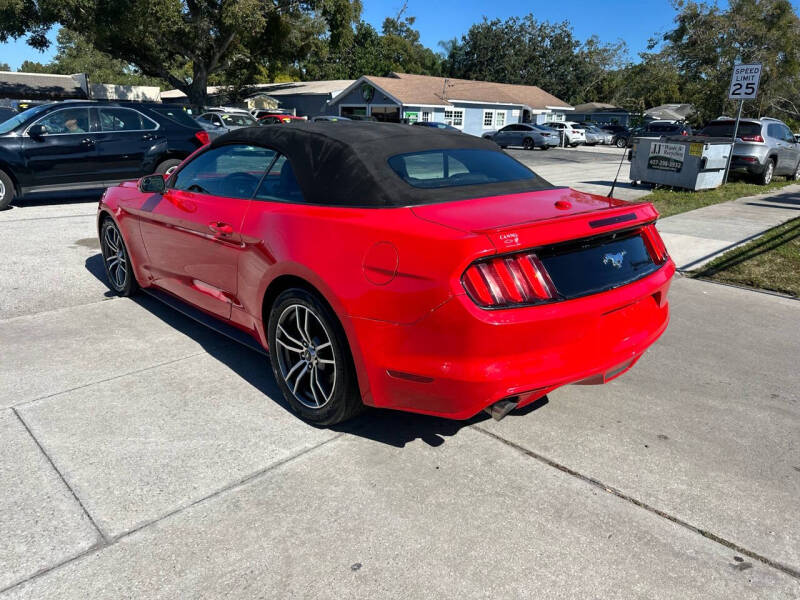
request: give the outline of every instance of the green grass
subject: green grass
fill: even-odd
[[[800,218],[796,218],[768,231],[754,240],[730,251],[715,259],[699,270],[692,273],[692,277],[775,291],[800,298]]]
[[[756,184],[735,181],[715,189],[695,192],[691,191],[674,191],[666,189],[658,189],[640,199],[642,201],[652,202],[662,217],[666,217],[698,208],[732,200],[742,197],[750,196],[776,190],[795,182],[791,181],[775,180],[768,185],[764,186]]]

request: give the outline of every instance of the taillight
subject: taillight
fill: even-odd
[[[686,130],[682,130],[681,133],[682,136],[688,136],[688,132]]]
[[[206,130],[202,130],[195,133],[194,136],[201,144],[201,145],[205,145],[209,143],[209,137],[208,132],[204,131]]]
[[[655,264],[663,264],[668,259],[668,254],[665,245],[654,224],[644,226],[642,230],[643,237],[647,250]]]
[[[500,257],[472,264],[463,275],[462,284],[473,301],[481,307],[503,307],[536,304],[552,300],[557,298],[557,291],[544,266],[534,252]]]
[[[760,135],[742,135],[738,137],[743,141],[758,142],[764,143],[764,138]]]

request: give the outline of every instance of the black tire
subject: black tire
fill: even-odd
[[[166,159],[158,164],[155,171],[156,174],[166,174],[167,170],[178,165],[182,162],[180,159]]]
[[[623,138],[618,138],[615,142],[615,146],[618,148],[623,148],[627,146],[627,140]]]
[[[792,175],[791,175],[787,178],[793,181],[800,181],[800,161],[798,161],[798,163]]]
[[[284,397],[293,411],[302,419],[319,426],[330,426],[354,417],[363,409],[354,366],[344,331],[332,310],[314,294],[304,289],[291,288],[278,295],[271,308],[268,321],[268,338],[272,371]],[[279,327],[282,340],[278,341]]]
[[[768,185],[772,181],[774,174],[775,167],[775,163],[774,159],[770,158],[767,162],[765,166],[764,170],[759,177],[759,183],[762,185]]]
[[[100,247],[107,279],[108,285],[117,295],[127,297],[134,295],[140,289],[135,276],[129,254],[119,229],[111,218],[106,218],[102,223],[100,230]]]
[[[534,143],[532,139],[530,138],[525,138],[523,141],[523,148],[526,150],[533,150],[534,148]]]
[[[545,151],[550,149],[550,146],[548,145],[544,145],[542,148],[542,150],[546,150]]]
[[[6,209],[15,198],[15,188],[12,180],[4,171],[0,170],[0,210]]]

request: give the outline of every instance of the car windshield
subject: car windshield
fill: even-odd
[[[396,155],[389,159],[388,163],[392,170],[408,184],[418,188],[439,188],[515,181],[536,178],[531,170],[504,153],[489,150],[469,149],[448,149],[427,151]]]
[[[252,116],[243,114],[219,114],[220,117],[225,125],[232,126],[240,126],[244,127],[248,126],[257,125],[256,120]]]
[[[707,124],[699,133],[706,136],[731,138],[734,132],[735,121],[730,120],[724,121],[717,121]],[[761,134],[761,123],[741,121],[739,125],[738,136],[755,136]]]
[[[45,110],[51,105],[46,104],[33,107],[22,112],[1,123],[0,124],[0,134],[4,134],[9,132]]]

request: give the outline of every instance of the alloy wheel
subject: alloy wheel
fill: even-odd
[[[2,201],[5,197],[6,192],[6,188],[4,183],[0,178],[0,201]]]
[[[799,161],[792,178],[795,182],[796,181],[800,180],[800,162]],[[1,193],[0,196],[1,198]]]
[[[109,281],[114,289],[119,292],[123,291],[129,274],[129,260],[119,231],[115,225],[109,225],[104,228],[102,239],[102,252]]]
[[[279,316],[275,335],[276,343],[276,356],[280,373],[295,399],[309,409],[320,409],[331,401],[336,390],[336,358],[331,336],[321,318],[310,308],[302,304],[293,304],[286,307]]]

